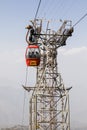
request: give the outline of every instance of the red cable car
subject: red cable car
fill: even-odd
[[[30,45],[26,48],[25,59],[26,57],[26,62],[27,66],[38,66],[40,63],[40,53],[39,46],[37,45]]]

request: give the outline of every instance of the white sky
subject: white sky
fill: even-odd
[[[25,27],[29,24],[29,20],[33,18],[34,18],[37,7],[39,0],[22,0],[24,1],[18,0],[2,0],[4,1],[0,1],[0,127],[8,126],[17,124],[21,124],[22,120],[23,110],[23,104],[24,92],[21,86],[23,84],[25,84],[25,78],[26,68],[24,56],[25,54],[25,50],[27,45],[25,39],[26,32]],[[87,105],[86,101],[87,97],[86,91],[87,93],[87,37],[87,17],[85,17],[85,19],[78,24],[74,29],[74,32],[72,36],[67,41],[67,46],[63,47],[59,50],[59,55],[58,59],[59,71],[61,74],[64,82],[67,87],[71,86],[73,87],[70,93],[71,118],[71,123],[72,125],[74,121],[76,124],[80,124],[82,125],[87,124],[87,115],[86,117],[87,109]],[[86,13],[87,9],[87,2],[86,0],[80,1],[82,0],[66,0],[68,1],[63,0],[59,1],[60,0],[51,0],[45,1],[47,0],[42,0],[41,7],[38,16],[42,18],[43,17],[47,19],[63,19],[63,20],[67,19],[72,20],[73,24],[78,20]],[[35,68],[30,69],[29,67],[28,81],[29,85],[34,85],[35,81]],[[28,125],[28,95],[26,92],[25,114],[24,123]],[[58,27],[57,23],[53,23],[51,27]]]

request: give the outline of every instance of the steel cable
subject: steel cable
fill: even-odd
[[[40,0],[37,8],[34,20],[38,17],[37,16],[40,6],[41,2],[41,0]]]
[[[23,108],[22,121],[22,127],[24,124],[24,119],[25,107],[25,103],[26,95],[26,91],[24,89],[24,93],[23,104]],[[28,67],[26,67],[26,74],[25,83],[25,87],[27,85],[27,81],[28,71]]]
[[[26,92],[24,90],[24,94],[23,105],[23,109],[22,122],[22,127],[24,124],[24,118],[25,108],[25,104]],[[38,5],[37,9],[34,20],[37,18],[37,15],[40,7],[41,1],[42,0],[40,0]],[[28,67],[26,67],[26,74],[25,85],[26,87],[27,81],[28,71]]]
[[[87,13],[81,17],[73,26],[74,27],[82,21],[87,15]]]

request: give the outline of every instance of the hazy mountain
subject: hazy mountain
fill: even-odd
[[[18,125],[16,126],[15,126],[7,128],[1,128],[0,130],[28,130],[29,129],[28,126],[24,126]]]
[[[15,126],[7,128],[1,128],[0,130],[29,130],[29,127],[28,126],[24,126],[18,125],[16,126]],[[87,130],[87,127],[81,127],[80,129],[78,125],[78,128],[74,128],[74,127],[70,129],[73,130]]]

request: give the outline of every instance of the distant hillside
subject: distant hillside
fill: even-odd
[[[6,128],[1,128],[0,130],[29,130],[28,126],[24,126],[18,125],[17,126]]]
[[[29,130],[29,128],[30,127],[26,126],[17,125],[17,126],[6,128],[1,128],[0,130]],[[71,128],[71,130],[87,130],[87,127],[82,128],[84,127],[80,128]]]
[[[87,130],[87,127],[83,128],[73,128],[70,130]]]

